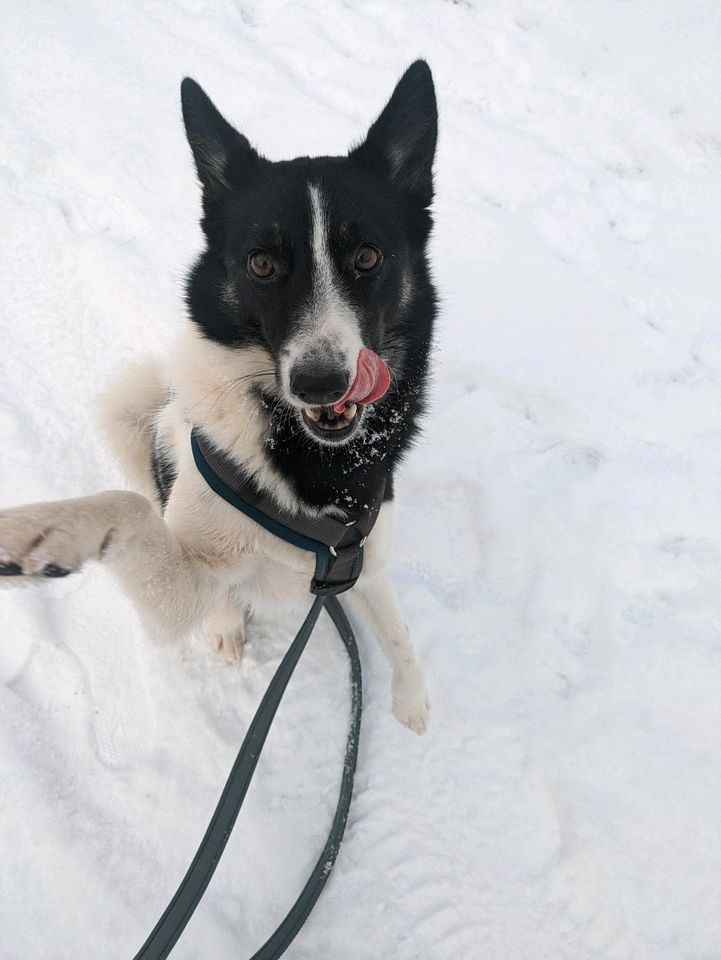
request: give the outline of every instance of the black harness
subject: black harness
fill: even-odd
[[[350,658],[352,691],[351,722],[346,746],[340,795],[328,839],[309,878],[291,910],[266,943],[253,956],[250,960],[276,960],[284,953],[308,917],[327,880],[341,844],[351,802],[359,742],[362,704],[362,675],[357,646],[352,629],[336,595],[354,586],[362,570],[364,543],[377,518],[382,502],[383,490],[375,492],[358,516],[346,522],[324,515],[314,516],[283,511],[269,495],[262,492],[242,468],[194,430],[190,438],[196,466],[211,488],[226,501],[284,541],[316,554],[316,567],[310,590],[316,596],[303,624],[277,670],[252,721],[203,840],[178,890],[134,960],[165,960],[185,928],[212,877],[237,818],[274,717],[288,683],[323,608],[330,614]]]
[[[346,522],[327,515],[315,515],[288,512],[282,509],[270,494],[260,492],[257,486],[239,464],[204,438],[198,431],[192,431],[191,443],[196,466],[211,488],[222,498],[281,539],[316,554],[316,568],[310,591],[318,595],[338,594],[353,586],[361,573],[363,562],[363,546],[377,519],[383,500],[384,489],[369,491],[361,513]]]

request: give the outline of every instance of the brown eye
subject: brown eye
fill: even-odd
[[[274,275],[275,271],[275,265],[271,257],[266,253],[262,251],[257,251],[249,257],[248,263],[250,271],[257,277],[261,279],[268,279]]]
[[[381,253],[375,248],[369,245],[365,245],[360,247],[356,254],[355,263],[356,270],[366,273],[370,272],[377,268],[381,262]]]

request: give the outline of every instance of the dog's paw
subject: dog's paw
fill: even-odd
[[[425,734],[428,728],[430,711],[430,702],[424,679],[422,674],[414,674],[409,677],[394,677],[393,686],[393,715],[403,724],[419,735]]]
[[[78,570],[87,559],[99,559],[110,542],[113,532],[86,502],[77,500],[18,507],[0,512],[0,577],[13,577],[60,578]]]
[[[240,664],[244,656],[248,621],[248,610],[228,596],[209,617],[204,624],[204,634],[209,641],[214,651],[220,655],[227,664],[234,665]]]
[[[244,656],[245,648],[245,640],[244,631],[240,630],[218,632],[212,636],[212,648],[220,655],[227,664],[233,665],[237,665],[241,663]]]

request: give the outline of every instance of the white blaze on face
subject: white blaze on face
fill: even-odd
[[[303,405],[297,399],[293,399],[290,389],[290,372],[296,366],[336,367],[347,373],[351,383],[355,375],[358,355],[362,345],[359,318],[344,296],[330,250],[328,235],[329,226],[322,191],[317,184],[309,183],[308,188],[311,213],[309,239],[312,267],[312,283],[310,303],[301,316],[291,337],[283,348],[281,363],[281,380],[287,399],[299,406]]]

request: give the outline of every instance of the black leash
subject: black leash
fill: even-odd
[[[294,905],[273,934],[250,960],[276,960],[281,957],[302,927],[324,887],[340,848],[351,802],[358,751],[362,704],[362,678],[359,654],[351,626],[336,595],[354,586],[362,568],[363,546],[381,507],[382,493],[372,498],[359,518],[346,523],[326,516],[312,517],[288,514],[278,507],[273,498],[260,492],[237,464],[193,430],[191,441],[195,464],[214,492],[278,537],[316,554],[316,572],[310,588],[315,597],[311,609],[277,670],[250,725],[206,833],[187,872],[170,903],[134,960],[165,960],[185,928],[211,880],[240,811],[273,720],[288,683],[323,608],[330,614],[350,658],[352,692],[351,723],[347,741],[339,799],[327,842],[309,878]]]
[[[252,956],[251,960],[277,960],[287,949],[303,925],[323,889],[337,856],[347,821],[357,760],[362,710],[362,676],[358,650],[352,628],[336,596],[316,596],[307,616],[270,683],[259,708],[248,730],[205,835],[185,876],[165,911],[134,960],[165,960],[184,930],[210,881],[221,857],[241,808],[274,717],[289,681],[323,608],[329,613],[346,648],[350,660],[352,691],[351,722],[346,747],[340,794],[328,839],[310,876],[289,913],[264,945]]]

